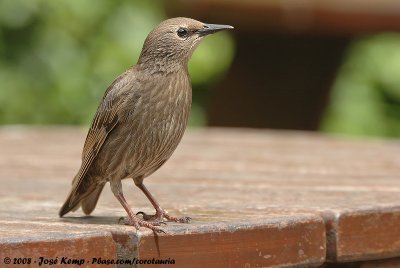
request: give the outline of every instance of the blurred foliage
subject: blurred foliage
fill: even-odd
[[[111,1],[107,0],[0,0],[0,124],[88,124],[91,120],[104,91],[114,78],[137,61],[143,42],[149,31],[166,17],[162,1],[130,0]],[[193,83],[194,99],[191,124],[198,125],[204,123],[204,106],[207,100],[207,89],[225,73],[233,58],[234,49],[232,40],[228,34],[222,33],[205,39],[192,57],[189,68]]]
[[[398,137],[400,136],[400,34],[387,33],[363,38],[353,43],[348,51],[347,57],[339,73],[333,88],[329,108],[323,121],[322,128],[323,131],[349,134],[352,135]]]

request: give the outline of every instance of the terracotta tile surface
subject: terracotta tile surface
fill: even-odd
[[[92,217],[82,217],[80,210],[60,220],[56,214],[68,192],[72,178],[79,167],[81,149],[85,136],[85,129],[61,128],[0,128],[0,268],[5,257],[37,257],[41,254],[51,257],[65,255],[91,262],[96,255],[107,259],[129,258],[148,259],[174,259],[174,267],[206,267],[317,266],[325,262],[325,251],[329,261],[364,261],[400,256],[400,178],[400,143],[392,141],[350,141],[307,133],[230,129],[190,130],[169,162],[145,182],[164,208],[174,215],[188,215],[194,219],[192,224],[169,224],[164,228],[167,234],[155,238],[149,230],[141,229],[137,234],[132,227],[118,225],[119,218],[126,215],[107,186]],[[152,212],[151,205],[129,179],[123,182],[125,195],[134,210]]]

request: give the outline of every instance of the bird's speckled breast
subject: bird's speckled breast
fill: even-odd
[[[117,126],[108,136],[96,160],[96,174],[102,174],[103,180],[144,177],[148,176],[159,168],[172,154],[178,145],[186,128],[191,105],[192,93],[190,81],[186,71],[182,70],[177,73],[171,74],[158,73],[151,76],[151,81],[140,81],[134,80],[129,83],[138,83],[142,86],[132,86],[138,90],[131,93],[135,96],[126,107],[131,110],[125,120],[125,125],[129,125],[129,128],[121,128]],[[105,159],[111,161],[106,164]]]

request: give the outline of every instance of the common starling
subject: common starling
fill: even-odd
[[[127,224],[135,226],[138,230],[140,226],[149,228],[156,232],[163,232],[158,226],[166,221],[188,223],[192,219],[188,217],[177,218],[170,216],[165,212],[143,184],[143,179],[153,173],[167,161],[181,140],[186,127],[192,99],[191,81],[188,72],[188,61],[197,46],[204,36],[220,31],[234,28],[228,25],[207,24],[188,18],[172,18],[164,21],[151,31],[144,43],[138,62],[118,77],[107,89],[99,106],[87,135],[83,150],[81,167],[72,182],[72,189],[59,213],[60,217],[81,207],[84,213],[88,215],[94,210],[102,190],[106,182],[110,182],[112,192],[127,212]],[[148,215],[142,212],[137,213],[143,215],[143,219],[134,214],[123,196],[121,180],[126,178],[132,178],[136,186],[141,189],[154,207],[156,211],[154,215]]]

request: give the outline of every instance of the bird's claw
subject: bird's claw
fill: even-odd
[[[146,221],[162,221],[161,217],[157,217],[156,213],[155,215],[150,215],[145,213],[145,212],[140,211],[135,214],[137,215],[142,215],[143,220]]]
[[[155,221],[151,222],[145,221],[136,217],[137,216],[129,217],[129,216],[126,218],[122,217],[119,219],[119,223],[121,223],[121,222],[125,225],[133,226],[137,229],[135,230],[139,230],[140,227],[144,227],[150,229],[155,233],[162,233],[166,234],[166,232],[160,228],[156,227],[163,224],[166,225],[166,223],[164,222],[159,222]]]
[[[170,216],[165,212],[157,213],[153,215],[150,215],[145,213],[141,211],[140,211],[135,214],[137,215],[142,215],[144,221],[149,222],[158,222],[164,224],[166,224],[164,220],[165,219],[168,221],[173,222],[186,223],[190,223],[192,219],[191,218],[186,216],[182,217],[179,218]]]
[[[185,216],[183,217],[177,218],[177,220],[181,223],[191,223],[192,219],[191,217]]]

